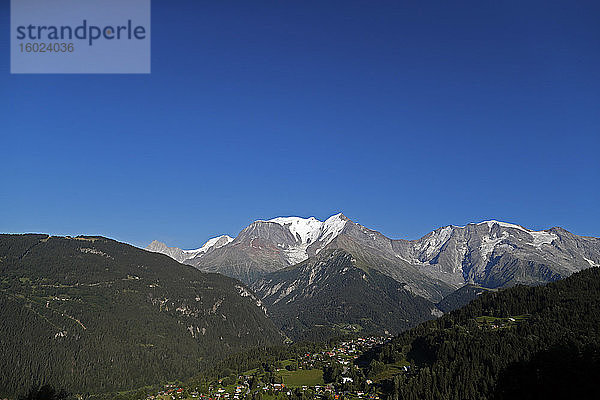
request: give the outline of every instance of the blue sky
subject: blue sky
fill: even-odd
[[[439,226],[499,219],[537,229],[560,225],[577,234],[600,236],[600,3],[593,1],[417,2],[326,1],[152,1],[152,75],[9,75],[9,2],[0,5],[0,93],[1,139],[0,232],[42,232],[56,234],[101,234],[141,246],[154,239],[187,248],[197,247],[210,237],[223,233],[235,235],[252,220],[291,215],[325,217],[340,211],[360,223],[395,238],[416,238]]]

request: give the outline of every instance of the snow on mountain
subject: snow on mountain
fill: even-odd
[[[448,226],[438,229],[415,241],[406,241],[403,246],[398,246],[398,257],[418,267],[420,271],[430,276],[439,278],[450,284],[457,286],[467,283],[474,283],[487,287],[495,288],[517,283],[530,284],[541,283],[559,279],[594,264],[586,262],[586,258],[594,262],[600,255],[599,239],[574,235],[560,228],[537,231],[515,224],[491,220],[462,226]]]
[[[550,244],[559,237],[551,232],[543,231],[534,231],[523,227],[519,225],[493,220],[485,221],[476,225],[487,224],[490,229],[496,224],[504,228],[510,228],[519,230],[528,234],[532,239],[532,245],[537,248],[541,248],[542,245],[546,244]]]
[[[340,213],[329,218],[323,223],[321,239],[324,243],[321,248],[325,246],[335,239],[343,230],[347,223],[347,219]],[[320,249],[316,251],[318,252]]]
[[[306,219],[298,217],[279,217],[266,221],[276,223],[289,229],[293,236],[299,239],[301,243],[306,244],[312,243],[318,239],[323,223],[315,218],[311,217]]]
[[[213,249],[219,248],[233,241],[234,239],[227,235],[223,235],[210,239],[200,248],[195,250],[184,250],[184,252],[189,254],[193,254],[193,257],[197,256],[200,254],[205,254],[209,251]]]
[[[208,240],[201,248],[186,251],[176,247],[168,247],[163,243],[154,240],[146,249],[165,254],[180,262],[189,264],[211,272],[212,265],[226,263],[233,263],[235,268],[247,269],[248,265],[257,262],[265,268],[270,268],[267,264],[272,263],[278,266],[271,269],[277,269],[296,264],[308,259],[310,254],[314,255],[333,241],[342,231],[348,222],[347,218],[340,213],[329,217],[326,221],[321,221],[313,217],[306,218],[298,217],[279,217],[268,220],[259,220],[254,222],[247,227],[234,239],[225,235]],[[223,255],[224,259],[204,261],[203,257],[207,254],[221,248],[225,248],[218,255],[212,254],[217,258]],[[253,259],[255,253],[258,259],[250,262],[247,258]]]
[[[313,217],[308,218],[294,217],[280,217],[265,221],[256,221],[259,222],[270,222],[275,223],[288,230],[296,240],[296,243],[290,244],[280,243],[276,244],[281,247],[288,261],[292,265],[301,262],[309,258],[308,247],[313,245],[316,253],[333,241],[341,232],[347,223],[347,219],[340,213],[330,217],[324,222],[320,221]]]
[[[516,224],[491,220],[459,226],[452,225],[439,228],[417,240],[394,240],[351,221],[342,214],[336,214],[322,222],[314,217],[304,218],[292,216],[255,221],[242,230],[235,239],[225,236],[212,239],[199,249],[185,250],[170,248],[159,242],[153,242],[147,249],[163,253],[206,272],[218,272],[250,284],[260,277],[320,255],[323,250],[343,249],[349,252],[369,268],[373,268],[404,284],[417,294],[437,301],[450,291],[468,283],[494,288],[520,283],[535,284],[559,279],[581,269],[600,264],[600,239],[577,236],[559,227],[537,232]]]
[[[452,227],[448,226],[439,229],[425,236],[421,241],[415,242],[415,247],[419,253],[425,256],[425,258],[428,258],[435,254],[447,241],[450,237],[453,230]]]
[[[234,240],[229,235],[222,235],[217,237],[210,239],[200,248],[191,250],[185,250],[175,247],[168,247],[164,243],[154,240],[145,249],[147,250],[167,255],[179,262],[183,263],[194,258],[202,256],[213,250],[225,246]]]
[[[496,224],[497,224],[502,227],[518,229],[527,232],[531,231],[519,225],[503,222],[495,220],[487,220],[489,221],[484,221],[480,223],[476,224],[477,225],[481,225],[486,224],[490,228],[491,228]]]
[[[503,240],[508,239],[509,233],[505,231],[500,236],[496,237],[491,237],[487,235],[482,237],[482,241],[479,248],[481,256],[485,259],[488,259],[490,255],[498,244],[500,244]]]
[[[465,226],[448,226],[440,228],[425,236],[421,239],[413,242],[418,257],[419,262],[430,261],[444,248],[454,232],[466,232],[475,229],[477,238],[480,242],[479,249],[479,253],[483,259],[488,259],[496,248],[513,240],[517,240],[520,245],[529,245],[539,249],[544,245],[548,245],[558,238],[557,234],[547,231],[536,231],[525,228],[519,225],[493,220],[476,223],[472,223]],[[462,248],[466,249],[466,240],[465,238]]]

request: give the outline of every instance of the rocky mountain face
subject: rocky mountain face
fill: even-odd
[[[600,239],[575,235],[561,228],[553,228],[543,231],[533,231],[517,225],[494,221],[487,221],[482,223],[468,225],[464,227],[447,226],[436,230],[416,241],[392,241],[393,248],[398,257],[415,266],[424,274],[441,279],[454,286],[461,286],[466,283],[477,284],[487,288],[497,288],[519,284],[533,285],[558,280],[586,268],[600,265]]]
[[[266,221],[255,221],[247,227],[229,244],[213,251],[202,257],[196,257],[185,262],[207,272],[218,272],[239,279],[245,283],[249,283],[266,274],[298,263],[307,259],[310,255],[314,255],[327,246],[343,229],[347,221],[343,215],[339,214],[331,217],[322,223],[314,218],[282,217]]]
[[[444,277],[424,274],[420,268],[401,257],[396,250],[394,245],[396,241],[390,239],[380,233],[346,219],[346,224],[338,236],[327,245],[324,249],[342,249],[353,255],[360,263],[385,275],[403,284],[404,288],[420,296],[435,302],[439,301],[445,296],[455,290],[457,287],[446,281]]]
[[[520,284],[532,285],[558,280],[588,267],[600,265],[600,239],[577,236],[561,228],[554,228],[544,231],[533,231],[517,225],[494,221],[488,221],[463,227],[449,226],[438,229],[417,240],[392,240],[379,233],[352,222],[348,221],[338,236],[327,245],[328,249],[338,248],[345,249],[371,267],[405,284],[415,293],[432,300],[437,301],[465,284],[475,284],[487,288],[498,288]]]
[[[398,333],[419,323],[443,314],[433,303],[407,290],[403,284],[381,273],[358,260],[345,250],[325,250],[301,263],[272,273],[256,281],[252,288],[259,297],[263,299],[271,317],[279,328],[290,337],[296,340],[310,338],[326,337],[332,332],[356,331],[365,330],[376,333]]]
[[[7,322],[0,324],[0,365],[7,366],[0,375],[0,395],[16,395],[35,384],[46,382],[77,393],[85,391],[112,391],[192,376],[205,363],[236,350],[282,343],[284,338],[268,317],[262,302],[238,281],[218,274],[208,274],[164,256],[101,237],[50,237],[46,235],[0,235],[0,320]]]

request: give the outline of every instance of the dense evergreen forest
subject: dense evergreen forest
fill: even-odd
[[[24,395],[30,388],[47,384],[72,393],[101,393],[152,385],[174,379],[188,379],[204,367],[227,355],[244,348],[282,343],[283,338],[261,308],[238,281],[216,274],[208,274],[178,263],[166,256],[141,250],[125,244],[99,237],[62,238],[43,235],[0,235],[0,397]]]
[[[519,286],[497,292],[485,293],[469,304],[438,319],[430,321],[400,335],[390,343],[367,354],[360,361],[372,368],[384,368],[388,365],[407,360],[411,365],[408,372],[396,375],[385,382],[382,389],[388,399],[498,399],[597,398],[597,379],[600,375],[600,268],[593,268],[575,274],[566,279],[543,286],[533,287]]]

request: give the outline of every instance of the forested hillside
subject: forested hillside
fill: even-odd
[[[596,382],[600,372],[600,268],[593,268],[575,274],[561,281],[538,287],[516,287],[497,292],[489,292],[482,295],[468,305],[441,318],[424,323],[400,336],[361,361],[370,363],[370,369],[384,369],[388,365],[406,361],[410,362],[409,372],[397,374],[383,383],[383,390],[389,399],[481,399],[594,398],[597,393]]]
[[[43,235],[0,235],[0,366],[0,395],[11,396],[22,393],[33,385],[48,383],[74,393],[90,393],[132,388],[176,378],[183,379],[196,373],[205,364],[241,348],[281,343],[283,338],[266,315],[260,302],[237,281],[220,275],[203,273],[191,267],[180,264],[166,256],[149,252],[115,241],[99,237],[60,238]]]
[[[419,323],[442,314],[430,301],[407,290],[404,285],[358,261],[349,253],[343,250],[324,250],[318,255],[299,264],[267,275],[252,286],[256,293],[263,299],[274,322],[286,335],[295,340],[305,340],[320,341],[346,333],[374,334],[399,333]]]

